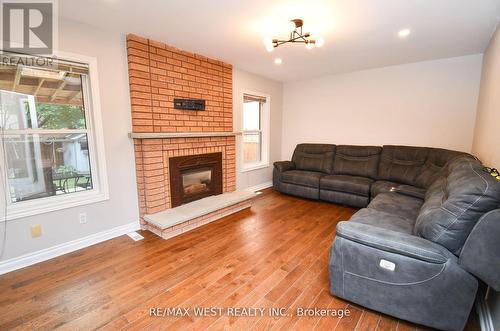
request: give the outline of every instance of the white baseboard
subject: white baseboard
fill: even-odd
[[[268,181],[251,187],[246,188],[245,190],[252,191],[252,192],[256,192],[267,188],[272,187],[272,181]]]
[[[484,298],[481,298],[477,300],[476,305],[476,309],[479,317],[480,329],[483,331],[495,331],[489,306]]]
[[[104,231],[65,243],[61,244],[38,251],[2,261],[0,261],[0,275],[41,262],[93,245],[140,229],[140,225],[139,222],[133,222]]]

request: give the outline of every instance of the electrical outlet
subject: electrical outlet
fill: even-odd
[[[40,237],[42,234],[41,229],[41,225],[37,224],[36,225],[32,225],[30,229],[31,229],[31,234],[32,238]]]
[[[79,223],[82,224],[86,224],[87,222],[87,217],[86,213],[80,213],[79,216]]]

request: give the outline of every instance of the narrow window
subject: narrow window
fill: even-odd
[[[267,145],[268,139],[268,135],[267,128],[270,126],[265,121],[269,118],[268,114],[269,110],[266,96],[253,95],[244,93],[243,98],[243,149],[243,162],[244,170],[250,170],[266,166],[268,162],[268,149]]]

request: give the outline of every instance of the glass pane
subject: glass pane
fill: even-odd
[[[243,133],[243,144],[244,162],[247,163],[257,162],[261,161],[261,133],[260,132],[256,133]]]
[[[6,135],[5,140],[5,153],[7,160],[7,174],[11,201],[15,202],[71,193],[92,189],[92,184],[89,154],[86,134],[35,134],[31,135]]]
[[[212,172],[211,170],[199,170],[201,171],[196,171],[182,174],[183,184],[183,191],[186,196],[191,196],[196,195],[210,191],[211,178]]]
[[[261,129],[261,122],[260,115],[261,103],[257,101],[245,101],[243,104],[243,131],[257,131]]]
[[[6,129],[85,129],[85,117],[82,93],[82,76],[77,73],[70,73],[62,71],[51,71],[28,67],[20,67],[0,65],[0,119]]]

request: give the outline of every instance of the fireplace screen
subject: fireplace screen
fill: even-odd
[[[211,180],[212,172],[211,170],[201,170],[193,172],[185,173],[182,174],[183,188],[184,195],[187,197],[191,196],[205,193],[210,191]]]

